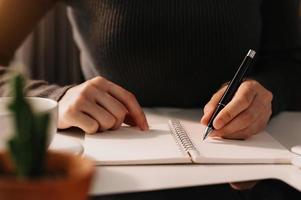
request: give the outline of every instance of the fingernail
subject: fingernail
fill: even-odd
[[[200,122],[203,123],[206,121],[206,115],[203,115],[201,118]]]
[[[200,123],[203,123],[203,116],[200,120]]]
[[[213,125],[215,129],[221,129],[224,125],[222,121],[218,119],[216,120],[214,120]]]
[[[145,131],[149,130],[149,126],[148,123],[144,123],[143,128],[144,132]]]
[[[207,109],[207,104],[206,104],[203,109],[203,113],[205,113]]]

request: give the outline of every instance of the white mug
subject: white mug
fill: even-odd
[[[57,130],[58,110],[58,103],[55,101],[50,99],[35,97],[26,97],[27,102],[28,101],[32,108],[34,113],[46,113],[44,112],[50,113],[50,119],[48,129],[48,139],[47,144],[49,145],[51,142]],[[14,133],[14,129],[13,118],[12,113],[8,110],[8,105],[10,101],[11,103],[12,97],[0,97],[0,149],[6,148],[6,144],[11,137],[12,137]]]

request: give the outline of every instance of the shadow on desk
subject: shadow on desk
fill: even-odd
[[[164,200],[168,199],[175,200],[177,199],[182,200],[196,198],[194,199],[207,200],[212,200],[216,199],[221,200],[229,199],[234,200],[272,200],[295,199],[301,199],[301,193],[282,182],[277,180],[264,180],[260,181],[252,190],[238,191],[233,189],[227,184],[214,185],[210,186],[194,187],[175,189],[161,190],[157,191],[141,192],[122,194],[91,197],[91,200]]]
[[[218,185],[210,186],[194,187],[174,189],[161,190],[155,191],[141,192],[122,194],[103,196],[96,197],[92,197],[91,200],[164,200],[169,199],[173,200],[178,199],[184,200],[188,198],[204,199],[231,199],[236,200],[241,199],[239,193],[235,191],[227,184],[222,184]],[[195,198],[199,196],[201,198]]]

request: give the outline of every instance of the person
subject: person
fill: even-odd
[[[257,60],[246,80],[242,83],[231,102],[223,109],[214,121],[214,135],[230,139],[246,139],[264,129],[271,117],[286,109],[290,109],[300,70],[300,47],[298,41],[298,0],[248,0],[244,1],[180,0],[64,0],[69,7],[68,14],[73,30],[74,38],[81,52],[81,67],[86,81],[80,85],[66,86],[49,85],[45,82],[32,80],[28,84],[28,95],[53,98],[59,102],[59,128],[79,127],[88,134],[119,128],[123,122],[147,130],[148,125],[141,106],[196,107],[204,107],[204,114],[200,122],[206,125],[217,103],[245,54],[250,49],[257,50]],[[55,4],[57,0],[0,0],[0,60],[3,67],[8,64],[17,48],[37,23]],[[8,81],[2,78],[0,82],[0,95],[4,96],[8,94],[4,87]],[[234,184],[233,187],[243,189],[255,184]],[[1,77],[9,69],[2,67],[0,73]]]

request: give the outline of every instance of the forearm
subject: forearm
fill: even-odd
[[[59,101],[63,96],[69,88],[70,88],[75,85],[62,86],[54,85],[50,85],[46,82],[45,81],[29,80],[26,86],[27,96],[31,96],[48,98],[52,99],[56,101]]]
[[[41,18],[54,6],[56,0],[0,0],[0,61],[0,65],[8,65],[9,61],[13,56],[15,51],[21,44],[28,35],[33,29]]]

